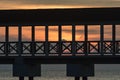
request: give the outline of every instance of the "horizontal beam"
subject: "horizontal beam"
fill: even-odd
[[[25,60],[25,63],[34,63],[49,64],[70,64],[68,63],[73,64],[83,64],[87,63],[94,64],[120,64],[120,56],[82,56],[70,57],[66,56],[60,57],[52,56],[54,57],[33,57],[35,58],[31,57],[27,57],[23,60]]]
[[[22,57],[25,64],[33,64],[31,63],[38,64],[89,64],[87,63],[92,64],[120,64],[120,56],[76,56],[72,57],[66,56],[59,57],[55,56],[47,57],[49,56],[45,57],[47,56],[36,56],[32,57],[28,56],[24,56]],[[18,57],[12,56],[8,57],[2,56],[0,56],[0,64],[14,64],[15,63],[15,59]]]
[[[105,57],[101,56],[82,56],[70,57],[66,56],[60,57],[52,56],[54,57],[33,57],[35,58],[31,57],[27,57],[24,59],[25,63],[33,63],[48,64],[70,64],[68,63],[73,64],[83,64],[87,63],[94,64],[120,64],[120,56],[103,56]]]
[[[120,15],[119,17],[120,12],[120,8],[118,7],[114,8],[85,8],[69,9],[42,9],[26,10],[0,10],[0,25],[6,25],[4,24],[8,25],[6,24],[16,25],[20,24],[25,25],[34,25],[32,24],[40,25],[41,23],[41,25],[45,24],[43,25],[49,24],[53,25],[58,24],[85,24],[92,23],[90,24],[106,23],[110,23],[108,24],[113,23],[120,24]]]

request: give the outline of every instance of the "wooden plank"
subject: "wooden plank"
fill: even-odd
[[[119,7],[117,8],[88,8],[66,9],[38,9],[34,10],[36,9],[28,10],[0,10],[0,18],[1,16],[0,22],[1,26],[3,24],[8,24],[15,25],[20,24],[29,25],[38,24],[36,25],[43,24],[71,24],[71,22],[74,23],[79,24],[90,23],[94,23],[92,24],[98,23],[98,24],[106,22],[107,23],[111,24],[111,22],[118,23],[120,24],[120,15],[119,17],[120,12],[120,8]],[[110,16],[109,18],[107,17]],[[72,14],[72,18],[71,16]],[[17,17],[18,16],[20,17]]]

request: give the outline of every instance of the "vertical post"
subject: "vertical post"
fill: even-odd
[[[9,48],[8,50],[9,46],[8,48],[9,44],[9,26],[6,26],[5,29],[5,43],[6,41],[5,46],[5,51],[6,57],[9,53]]]
[[[85,30],[84,28],[85,34],[84,32],[85,38],[85,42],[84,45],[85,43],[84,50],[85,55],[88,55],[88,44],[87,46],[88,42],[88,25],[86,25],[84,26]]]
[[[32,56],[34,56],[35,50],[35,26],[32,26],[32,44],[31,49],[32,47],[31,51],[32,49],[31,53],[32,51]]]
[[[112,42],[113,46],[112,44],[113,48],[113,54],[114,56],[116,52],[115,48],[116,49],[115,45],[116,46],[115,44],[117,43],[115,43],[116,39],[116,27],[113,23],[112,28]]]
[[[21,44],[22,38],[22,26],[19,25],[18,28],[18,52],[19,56],[21,56],[22,50],[22,42]]]
[[[24,80],[24,77],[21,77],[20,75],[19,80]]]
[[[75,80],[80,80],[80,77],[75,77]]]
[[[29,80],[34,80],[34,78],[33,77],[29,77]]]
[[[44,50],[47,57],[49,54],[49,48],[48,37],[49,37],[48,34],[49,29],[48,31],[48,26],[45,26],[45,50]]]
[[[58,34],[59,40],[58,38],[59,42],[58,44],[59,44],[58,48],[59,56],[61,56],[62,52],[62,26],[61,25],[57,26],[59,27],[58,30],[59,33]]]
[[[101,41],[100,49],[102,50],[100,50],[102,57],[104,55],[103,51],[104,53],[103,49],[104,50],[103,40],[104,42],[104,25],[101,24],[100,27],[100,43]]]
[[[76,51],[75,40],[75,25],[72,25],[72,51],[71,51],[73,56],[75,56]]]
[[[88,80],[88,78],[86,77],[82,77],[82,80]]]

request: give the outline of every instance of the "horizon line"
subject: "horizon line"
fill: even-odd
[[[52,8],[54,7],[46,8],[20,8],[16,9],[18,8],[15,8],[11,9],[13,8],[9,9],[0,9],[0,11],[9,10],[63,10],[66,9],[64,10],[71,9],[108,9],[106,8],[111,9],[120,8],[120,7],[116,7],[102,6],[95,6],[91,7],[93,6],[90,7],[86,6],[88,7],[83,6],[85,7],[58,7]]]

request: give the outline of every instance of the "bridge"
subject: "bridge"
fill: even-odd
[[[0,64],[13,64],[13,76],[19,76],[19,80],[24,80],[24,76],[28,76],[29,80],[33,80],[33,77],[42,75],[41,74],[41,68],[40,64],[67,64],[67,76],[74,76],[75,80],[79,80],[80,78],[78,77],[83,77],[83,80],[87,80],[88,75],[89,76],[94,76],[94,64],[120,64],[120,39],[118,39],[120,33],[118,32],[117,34],[117,30],[119,30],[120,25],[120,8],[84,8],[78,9],[80,8],[76,9],[49,9],[27,10],[0,10],[0,27],[1,31],[0,34],[5,34],[1,36],[0,47]],[[99,39],[96,38],[95,40],[89,40],[89,33],[90,29],[89,28],[93,25],[95,29],[96,27],[94,26],[99,26]],[[64,40],[62,34],[63,36],[63,25],[64,27],[68,26],[71,30],[71,40]],[[45,39],[37,40],[36,39],[36,28],[37,26],[40,30],[41,25],[45,34],[37,34],[39,35],[43,35]],[[59,34],[57,34],[57,40],[51,40],[49,39],[55,35],[51,36],[50,35],[50,28],[56,26],[57,30],[55,31]],[[76,40],[77,31],[77,27],[78,28],[82,26],[83,27],[82,32],[83,30],[83,40]],[[31,28],[27,30],[31,33],[27,36],[31,36],[29,40],[23,40],[23,32],[24,28]],[[10,34],[13,30],[10,31],[11,28],[16,28],[17,30],[17,40],[14,40],[14,37],[11,41],[10,38],[11,38]],[[110,30],[111,35],[109,39],[106,39],[105,32],[107,26],[111,26]],[[76,73],[75,69],[79,71]]]

